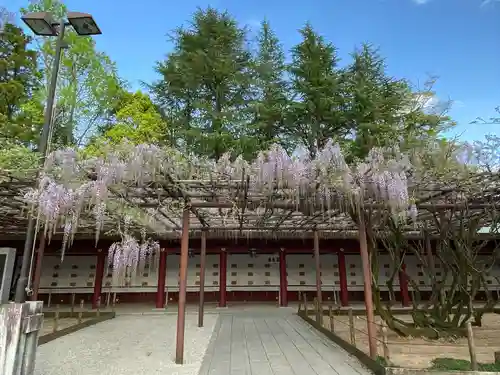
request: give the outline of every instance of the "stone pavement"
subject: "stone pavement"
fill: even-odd
[[[221,313],[202,365],[199,375],[352,375],[367,375],[372,373],[362,366],[356,358],[351,356],[341,348],[314,331],[311,327],[300,318],[290,312],[276,309],[275,312],[268,311],[234,312]]]

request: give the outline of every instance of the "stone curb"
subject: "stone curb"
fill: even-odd
[[[42,345],[59,338],[82,329],[99,323],[107,320],[115,318],[115,313],[107,313],[101,313],[101,317],[96,317],[92,319],[66,328],[58,331],[41,336],[38,340],[38,345]]]

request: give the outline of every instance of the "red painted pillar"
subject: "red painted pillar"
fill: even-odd
[[[410,305],[410,300],[408,288],[408,281],[406,273],[406,265],[402,264],[401,270],[399,273],[400,289],[402,301],[402,306],[406,307]]]
[[[165,296],[166,274],[166,268],[167,254],[166,249],[161,248],[159,256],[158,275],[157,289],[156,300],[156,308],[164,308],[165,304]]]
[[[339,273],[340,293],[340,301],[342,306],[348,306],[349,304],[348,298],[347,277],[347,270],[346,265],[345,254],[343,249],[339,249],[337,253],[338,257],[338,269]]]
[[[93,309],[97,308],[100,296],[101,296],[103,280],[105,268],[105,264],[106,254],[102,249],[98,249],[96,269],[95,268],[95,273],[94,290],[92,300],[92,307]]]
[[[281,248],[279,255],[280,278],[280,306],[285,307],[288,305],[288,298],[287,277],[286,256],[285,249]]]
[[[222,248],[220,252],[219,276],[219,289],[220,293],[219,298],[219,307],[226,307],[226,297],[227,275],[227,254],[226,249]]]

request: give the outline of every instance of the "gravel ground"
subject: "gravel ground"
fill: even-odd
[[[157,374],[170,375],[197,375],[201,366],[205,352],[217,321],[217,315],[206,314],[204,328],[197,328],[197,315],[186,315],[186,333],[185,340],[184,365],[178,365],[174,364],[175,350],[176,324],[177,319],[176,315],[140,316],[120,316],[76,332],[38,347],[35,375],[153,375]]]

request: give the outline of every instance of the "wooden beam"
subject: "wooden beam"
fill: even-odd
[[[200,276],[199,284],[200,282],[199,299],[198,324],[199,327],[203,327],[204,323],[204,295],[205,279],[206,257],[206,233],[202,232],[201,242],[200,257]]]
[[[176,348],[176,353],[175,360],[176,364],[183,364],[185,329],[186,302],[187,280],[187,276],[189,244],[189,224],[190,212],[188,207],[186,207],[183,212],[182,238],[181,241],[181,250],[179,280],[179,293],[178,310],[177,325]]]

